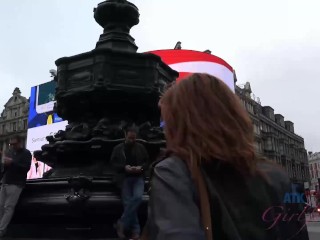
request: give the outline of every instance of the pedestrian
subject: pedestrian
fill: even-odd
[[[21,193],[26,183],[27,172],[30,168],[32,155],[31,155],[30,151],[24,148],[21,137],[17,135],[11,138],[10,143],[10,150],[6,153],[3,161],[4,165],[4,174],[2,180],[2,184],[0,194],[0,237],[2,237],[6,234],[7,228],[12,218],[14,213],[15,207],[19,199]]]
[[[238,98],[225,83],[213,76],[196,73],[170,87],[164,94],[159,103],[164,124],[164,132],[166,137],[167,157],[155,165],[152,174],[148,218],[142,237],[143,240],[203,240],[222,239],[226,240],[245,239],[265,240],[274,239],[282,240],[295,239],[309,239],[304,218],[300,219],[299,214],[288,219],[283,201],[286,192],[290,191],[289,178],[282,168],[258,155],[255,151],[253,126],[248,114]]]
[[[144,173],[147,169],[149,158],[146,148],[141,144],[136,142],[137,134],[136,130],[132,128],[126,131],[126,135],[125,142],[118,145],[113,150],[111,158],[111,163],[115,169],[114,181],[120,189],[124,209],[121,217],[116,224],[117,232],[119,238],[125,238],[126,234],[124,233],[129,232],[133,240],[139,239],[140,235],[140,226],[138,218],[138,209],[142,201],[142,197],[144,192]]]

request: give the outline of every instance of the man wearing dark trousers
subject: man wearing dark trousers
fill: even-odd
[[[30,152],[22,146],[22,140],[20,136],[14,136],[10,141],[10,150],[4,158],[4,174],[2,179],[2,183],[0,195],[0,237],[4,236],[6,232],[8,226],[13,216],[15,207],[19,199],[21,193],[25,185],[26,181],[27,173],[30,168],[32,156]]]
[[[120,238],[125,238],[124,232],[129,231],[132,239],[139,239],[140,233],[140,226],[137,211],[142,201],[142,197],[144,192],[144,172],[146,169],[149,158],[147,151],[143,145],[136,142],[137,132],[133,129],[129,129],[126,133],[126,137],[125,142],[118,145],[114,148],[110,161],[116,171],[114,178],[117,185],[121,190],[121,195],[124,208],[124,211],[117,223],[117,233]]]

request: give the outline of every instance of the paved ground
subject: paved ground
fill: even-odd
[[[320,238],[320,234],[318,233],[309,232],[309,240],[319,240]]]
[[[317,223],[316,227],[315,225],[312,225],[308,224],[308,230],[309,236],[309,240],[319,240],[320,238],[320,223]]]
[[[307,215],[309,216],[306,216],[308,230],[309,236],[309,240],[319,240],[320,238],[320,215],[318,214],[317,214],[313,216]]]
[[[306,218],[307,222],[307,226],[309,235],[309,240],[320,240],[320,215],[311,216],[307,215]],[[35,239],[25,238],[14,238],[16,239],[10,238],[2,238],[5,240],[11,240],[9,239],[16,240],[33,240]],[[51,240],[49,239],[40,239],[43,240]],[[103,239],[106,240],[114,240],[112,239]],[[100,240],[98,239],[93,239],[96,240]],[[57,240],[59,239],[54,239]],[[1,237],[0,239],[2,239]],[[40,240],[39,238],[38,240]]]

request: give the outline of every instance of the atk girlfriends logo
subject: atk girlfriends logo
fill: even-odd
[[[272,206],[265,210],[262,215],[262,220],[268,224],[267,230],[273,229],[281,224],[289,224],[293,226],[297,226],[296,232],[294,232],[292,236],[288,238],[288,240],[293,238],[306,229],[306,213],[312,214],[318,212],[318,208],[315,208],[307,204],[304,200],[304,194],[294,193],[285,193],[283,201],[284,205],[278,206]],[[296,210],[303,204],[304,206],[302,210]],[[295,222],[298,224],[293,224]]]

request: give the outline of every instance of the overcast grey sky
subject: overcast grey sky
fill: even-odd
[[[296,133],[304,137],[307,150],[320,151],[320,110],[319,103],[320,49],[320,0],[202,0],[131,0],[140,9],[140,24],[132,29],[131,33],[139,47],[139,52],[158,49],[173,48],[177,41],[181,41],[184,49],[202,50],[210,49],[212,53],[224,59],[236,70],[239,84],[249,81],[256,96],[260,97],[262,104],[272,106],[276,113],[281,113],[286,119],[294,122]],[[0,0],[0,112],[16,86],[20,88],[24,96],[29,97],[31,87],[50,80],[49,69],[55,68],[54,61],[58,58],[92,50],[102,31],[101,27],[93,20],[93,9],[101,0]]]

